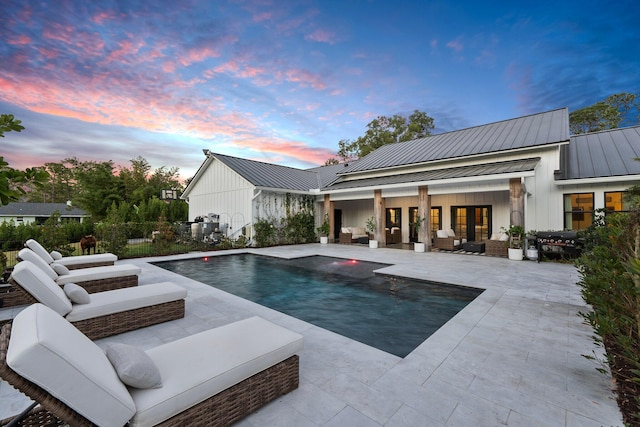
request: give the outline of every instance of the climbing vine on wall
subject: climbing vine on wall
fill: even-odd
[[[308,195],[297,195],[288,193],[283,196],[272,193],[261,194],[258,204],[258,220],[254,224],[254,238],[257,246],[265,246],[291,244],[308,243],[316,241],[315,226],[315,198]]]

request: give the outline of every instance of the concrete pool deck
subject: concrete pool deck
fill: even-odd
[[[597,372],[597,363],[586,359],[583,354],[603,354],[591,341],[592,330],[577,313],[587,310],[576,283],[579,277],[572,265],[547,262],[517,261],[478,255],[451,254],[440,252],[424,253],[386,248],[372,249],[358,245],[312,244],[247,250],[246,252],[289,258],[316,254],[394,264],[380,271],[395,275],[482,288],[487,290],[404,359],[381,351],[286,315],[149,264],[156,261],[232,253],[236,251],[189,254],[159,258],[126,259],[142,268],[141,285],[170,280],[188,289],[185,318],[96,341],[101,345],[114,341],[132,344],[145,349],[191,334],[256,315],[303,334],[306,348],[300,353],[300,388],[278,399],[236,424],[243,427],[274,426],[497,426],[622,426],[622,419],[613,394],[611,378]],[[28,399],[0,381],[0,419],[18,413],[29,404]],[[20,308],[0,310],[0,318],[12,317]]]

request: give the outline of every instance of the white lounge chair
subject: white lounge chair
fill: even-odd
[[[22,261],[17,264],[12,272],[10,279],[14,284],[33,297],[34,302],[42,303],[55,311],[92,339],[96,339],[155,324],[184,317],[184,309],[187,292],[184,288],[169,282],[164,282],[89,294],[81,294],[80,298],[89,301],[83,304],[74,304],[62,288],[41,270],[29,261]]]
[[[49,252],[38,242],[34,239],[29,239],[25,242],[25,246],[33,251],[38,255],[48,264],[55,262],[64,266],[71,270],[83,268],[114,265],[118,258],[116,255],[109,253],[75,256],[71,256],[63,257],[55,251]]]
[[[133,347],[119,359],[125,365],[139,366],[129,374],[151,372],[159,374],[162,386],[155,388],[128,388],[122,381],[129,382],[117,369],[119,364],[106,356],[104,351],[54,312],[41,304],[34,304],[18,314],[11,324],[4,325],[0,337],[0,377],[40,404],[39,412],[28,416],[55,419],[72,426],[117,426],[144,427],[157,425],[168,426],[226,426],[242,418],[268,402],[297,388],[299,380],[299,365],[297,353],[304,347],[302,336],[258,317],[254,317],[203,332],[141,352]]]

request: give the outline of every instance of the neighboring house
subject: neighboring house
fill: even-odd
[[[225,214],[231,224],[249,227],[255,220],[268,214],[265,208],[276,205],[288,194],[314,196],[317,203],[317,223],[325,212],[330,215],[332,236],[337,237],[341,226],[363,226],[367,218],[374,216],[377,224],[376,239],[385,243],[385,228],[400,227],[403,242],[430,240],[436,230],[452,228],[459,235],[470,241],[488,239],[491,234],[511,224],[522,225],[527,230],[578,230],[588,227],[597,208],[624,210],[622,195],[625,189],[640,181],[640,163],[633,159],[640,157],[640,126],[569,137],[568,109],[556,110],[384,146],[364,157],[350,163],[302,170],[211,153],[206,150],[207,158],[183,194],[189,205],[190,218],[208,213]],[[417,218],[426,218],[418,237],[412,226]]]
[[[63,219],[69,219],[81,222],[89,216],[84,210],[70,206],[64,203],[28,203],[14,202],[4,206],[0,206],[0,222],[8,222],[13,221],[15,225],[32,223],[43,224],[54,212],[58,211]]]

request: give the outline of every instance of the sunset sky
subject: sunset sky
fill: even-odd
[[[3,0],[0,21],[0,113],[14,114],[27,129],[20,133],[9,132],[0,141],[0,153],[14,168],[25,168],[76,156],[79,160],[112,161],[117,165],[130,166],[129,160],[142,155],[153,167],[179,167],[182,180],[192,176],[204,159],[203,148],[224,154],[302,168],[318,166],[335,154],[340,140],[358,138],[372,119],[380,115],[409,114],[417,108],[435,119],[436,134],[563,107],[573,110],[592,104],[613,93],[640,91],[640,7],[636,1],[544,1],[530,2],[310,0],[62,1]]]

